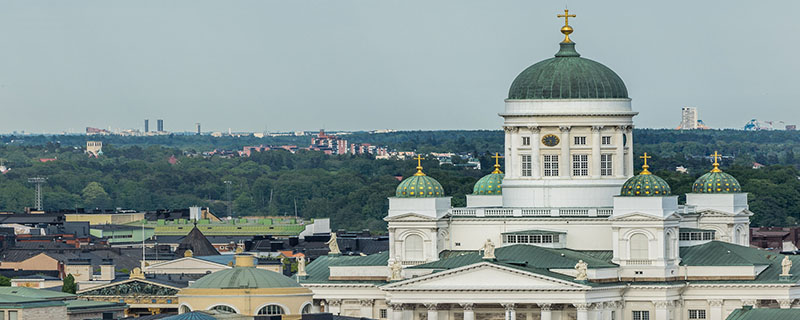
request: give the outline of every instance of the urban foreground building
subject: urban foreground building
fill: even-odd
[[[297,276],[303,285],[313,291],[313,309],[336,314],[398,320],[579,319],[630,319],[637,320],[706,319],[721,320],[739,308],[792,308],[800,296],[798,259],[749,247],[749,217],[747,198],[735,178],[721,170],[716,162],[709,172],[694,183],[682,206],[665,181],[648,171],[648,155],[641,155],[645,164],[641,170],[635,169],[632,131],[634,112],[625,84],[617,74],[600,63],[581,57],[569,37],[573,29],[566,23],[561,30],[566,36],[554,58],[543,60],[522,71],[512,83],[503,113],[505,134],[505,175],[499,168],[477,182],[464,208],[453,208],[441,185],[419,167],[417,173],[399,183],[386,218],[390,239],[390,252],[360,257],[341,256],[332,244],[331,254],[319,258],[308,266],[307,275]],[[574,17],[565,11],[564,18]]]

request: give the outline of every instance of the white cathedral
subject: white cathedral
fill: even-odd
[[[503,113],[505,136],[505,175],[496,164],[494,172],[478,180],[464,208],[453,208],[441,185],[418,166],[417,173],[401,182],[394,197],[389,198],[388,224],[390,251],[368,256],[325,255],[311,263],[299,281],[313,292],[315,310],[344,315],[394,320],[641,320],[724,319],[736,308],[798,308],[800,271],[791,267],[796,259],[749,247],[749,217],[747,197],[734,177],[720,170],[716,161],[710,171],[696,181],[682,206],[665,181],[648,171],[647,154],[641,171],[634,167],[633,124],[634,111],[624,83],[616,73],[600,63],[581,57],[569,37],[573,29],[567,24],[560,30],[566,35],[555,57],[535,63],[520,73],[511,85]]]

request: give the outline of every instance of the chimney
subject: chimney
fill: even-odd
[[[104,281],[113,281],[115,278],[115,267],[113,259],[102,259],[100,267],[100,276],[99,280]]]

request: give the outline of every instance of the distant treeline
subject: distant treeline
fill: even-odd
[[[33,205],[33,186],[27,182],[28,177],[41,176],[49,178],[43,189],[46,209],[77,208],[127,208],[143,210],[166,208],[183,208],[194,205],[209,206],[218,214],[225,214],[228,196],[223,181],[232,181],[231,196],[234,215],[293,215],[296,210],[302,217],[332,217],[333,228],[385,230],[384,217],[388,208],[387,197],[394,194],[398,176],[406,177],[414,172],[415,161],[376,160],[370,156],[329,156],[319,152],[298,152],[274,151],[258,153],[249,158],[183,157],[184,151],[204,151],[216,149],[238,149],[245,145],[274,144],[308,145],[310,137],[244,138],[175,135],[154,137],[88,136],[32,136],[0,138],[0,157],[11,170],[0,176],[0,210],[21,211]],[[707,155],[716,150],[730,158],[723,159],[723,169],[737,177],[750,197],[751,210],[757,213],[753,220],[754,225],[796,225],[800,219],[800,159],[794,155],[800,151],[800,133],[783,131],[751,132],[729,130],[686,131],[637,129],[634,134],[636,154],[652,153],[651,168],[668,181],[677,195],[689,192],[692,181],[711,168]],[[474,170],[446,165],[440,167],[433,158],[422,162],[426,172],[440,181],[456,206],[462,206],[476,179],[492,170],[489,154],[503,151],[503,134],[499,131],[409,131],[383,134],[355,133],[346,137],[352,142],[385,145],[401,151],[470,153],[479,155],[483,170]],[[97,159],[87,157],[82,151],[86,140],[104,141],[104,155]],[[688,167],[689,174],[676,173],[676,166]],[[764,169],[752,170],[753,161],[766,165]],[[173,155],[180,161],[173,165],[167,161]],[[43,163],[38,158],[55,158],[59,160]]]

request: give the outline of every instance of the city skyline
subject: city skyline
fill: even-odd
[[[516,1],[489,4],[471,1],[429,3],[423,7],[407,3],[327,3],[239,2],[235,6],[201,2],[142,2],[118,4],[87,1],[43,6],[24,2],[8,2],[0,15],[0,28],[16,31],[0,36],[11,49],[0,53],[0,102],[6,115],[0,121],[3,132],[82,132],[85,127],[143,129],[142,119],[164,119],[167,131],[192,132],[198,122],[208,131],[281,131],[329,128],[336,130],[369,130],[386,128],[400,130],[499,129],[501,118],[486,116],[487,109],[500,113],[511,79],[523,68],[556,52],[561,22],[556,17],[564,4],[539,4]],[[629,87],[639,128],[674,128],[679,124],[681,107],[698,107],[700,118],[711,128],[741,128],[752,118],[798,124],[798,115],[793,111],[792,75],[800,71],[798,64],[787,63],[796,44],[781,40],[800,28],[799,22],[774,17],[773,10],[792,11],[799,4],[789,3],[778,9],[759,3],[724,7],[692,2],[690,10],[684,9],[689,2],[658,4],[627,2],[611,5],[573,0],[569,9],[578,16],[570,21],[579,53],[614,68]]]

